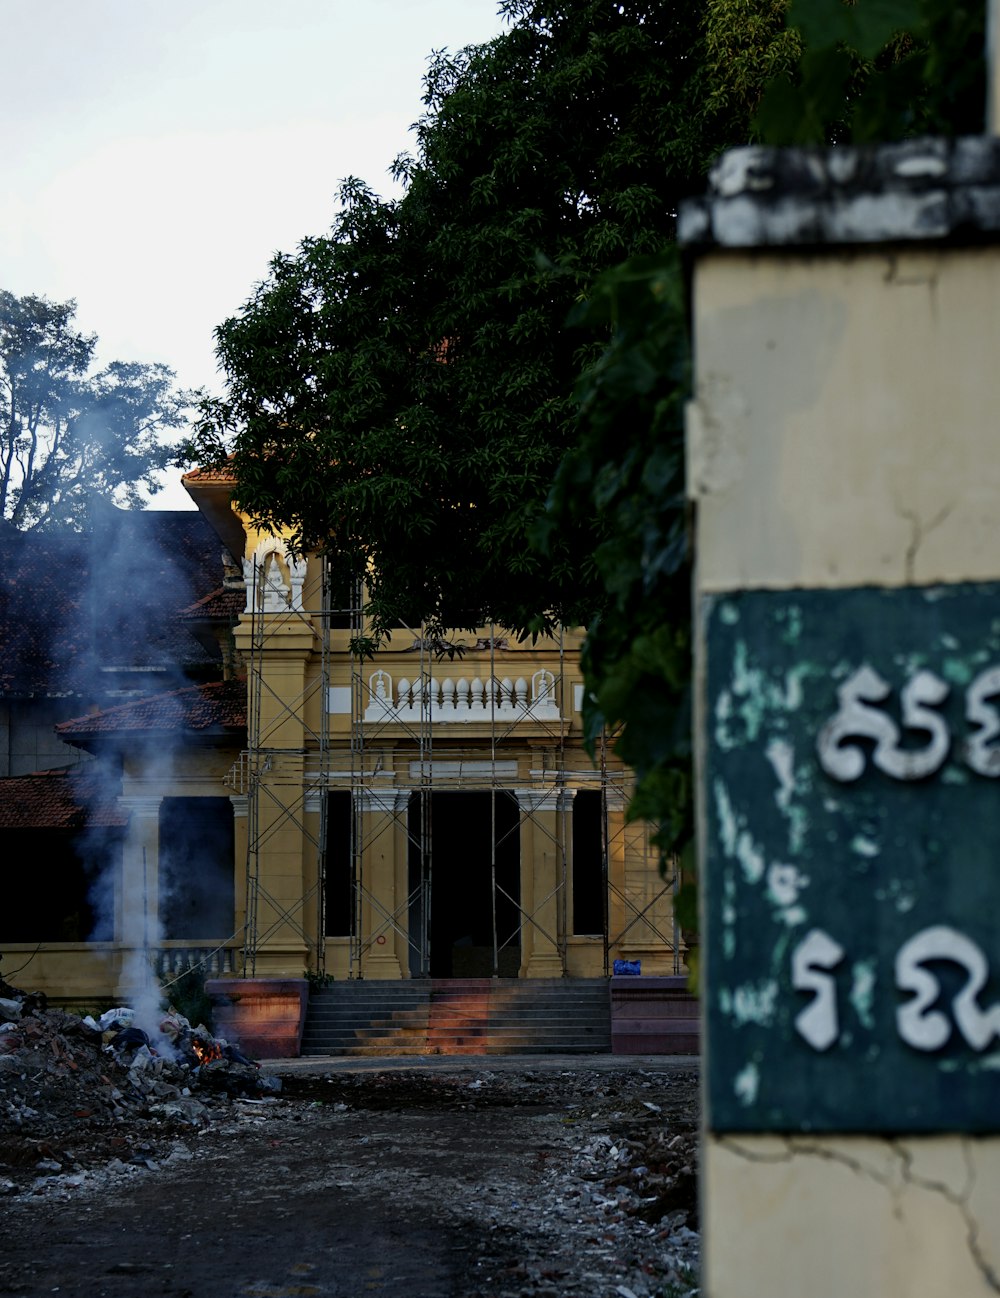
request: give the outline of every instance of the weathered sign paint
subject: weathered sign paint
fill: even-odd
[[[705,992],[710,1069],[708,1126],[718,1132],[1000,1131],[1000,583],[975,583],[921,588],[752,591],[703,598],[706,655],[707,970]]]

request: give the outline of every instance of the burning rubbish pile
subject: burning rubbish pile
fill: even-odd
[[[158,1019],[154,1033],[149,1033],[137,1024],[136,1010],[123,1007],[106,1011],[97,1022],[89,1015],[82,1020],[83,1026],[92,1032],[100,1035],[102,1043],[121,1059],[126,1060],[130,1071],[158,1068],[166,1061],[192,1069],[222,1062],[242,1068],[258,1069],[258,1065],[223,1039],[215,1039],[203,1023],[194,1028],[185,1017],[172,1009]]]
[[[0,986],[0,1195],[34,1186],[40,1172],[50,1176],[95,1161],[95,1154],[137,1143],[141,1129],[151,1138],[181,1129],[202,1128],[229,1111],[232,1100],[260,1100],[281,1090],[280,1078],[266,1074],[233,1046],[173,1011],[161,1013],[153,1025],[139,1026],[135,1010],[116,1008],[96,1019],[49,1008],[42,994],[25,994],[3,982]],[[106,1138],[109,1127],[117,1133],[113,1141]],[[64,1153],[72,1145],[78,1154]]]

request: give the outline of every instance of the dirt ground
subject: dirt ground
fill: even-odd
[[[398,1298],[536,1298],[558,1295],[619,1298],[682,1298],[697,1293],[696,1142],[698,1079],[691,1064],[624,1060],[435,1060],[433,1068],[403,1062],[348,1069],[346,1061],[262,1067],[263,1084],[247,1069],[215,1064],[166,1081],[128,1082],[116,1061],[67,1035],[64,1021],[58,1047],[42,1046],[43,1033],[0,1060],[0,1295],[169,1295],[173,1298],[277,1298],[284,1295],[396,1294]]]

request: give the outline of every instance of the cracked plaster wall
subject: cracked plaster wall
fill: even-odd
[[[1000,457],[996,456],[996,339],[1000,330],[1000,248],[853,250],[817,256],[794,250],[705,253],[695,266],[695,392],[688,418],[688,488],[698,503],[698,579],[701,592],[764,587],[886,585],[993,579],[1000,575],[995,523],[1000,490]]]
[[[947,1294],[969,1298],[1000,1293],[1000,1236],[996,1228],[1000,1206],[1000,1139],[945,1136],[890,1140],[870,1137],[743,1136],[709,1136],[703,1148],[706,1295],[710,1298],[936,1298]]]
[[[884,586],[1000,578],[996,523],[1000,508],[1000,457],[996,453],[997,370],[993,353],[1000,323],[1000,248],[886,250],[704,252],[695,266],[695,392],[688,423],[689,491],[697,503],[697,593],[766,588]],[[709,1298],[932,1298],[1000,1293],[1000,1138],[709,1135],[704,1145],[705,1291]]]

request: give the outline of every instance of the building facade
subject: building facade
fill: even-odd
[[[441,641],[403,626],[370,658],[357,651],[366,631],[362,590],[344,592],[322,557],[296,558],[281,538],[256,531],[233,510],[229,478],[196,470],[184,482],[223,551],[218,586],[170,612],[171,619],[215,652],[215,680],[170,681],[177,687],[99,707],[60,723],[55,733],[106,773],[101,796],[113,798],[115,832],[93,833],[86,788],[63,782],[63,821],[77,826],[76,859],[93,912],[90,932],[62,942],[58,924],[34,936],[30,924],[0,935],[8,970],[30,955],[23,977],[57,999],[80,1004],[129,997],[152,968],[163,981],[196,964],[212,977],[375,979],[601,977],[620,959],[641,962],[642,973],[673,974],[683,970],[682,944],[673,917],[674,877],[663,872],[647,826],[626,820],[632,778],[606,740],[592,758],[583,744],[579,630],[528,644],[492,626]],[[0,781],[0,839],[18,794],[11,781]],[[35,832],[46,828],[45,802],[36,800]]]

